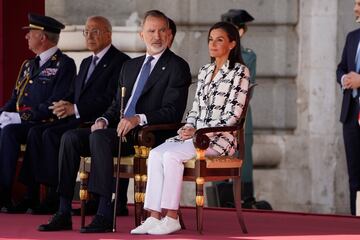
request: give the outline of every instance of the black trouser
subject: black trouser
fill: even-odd
[[[64,134],[61,140],[59,157],[60,165],[60,173],[59,186],[58,190],[61,196],[71,199],[73,197],[76,178],[80,162],[80,156],[91,156],[91,170],[89,180],[89,191],[110,199],[113,191],[113,157],[117,156],[118,148],[118,139],[115,129],[108,129],[98,130],[93,133],[91,133],[90,129],[77,129],[68,131]],[[120,179],[119,194],[119,207],[122,208],[127,204],[127,191],[129,180],[127,179]],[[127,155],[133,152],[132,144],[129,142],[122,145],[122,155]]]
[[[68,130],[76,128],[79,126],[79,121],[75,120],[60,120],[54,123],[44,124],[32,127],[28,133],[27,150],[25,154],[23,164],[20,172],[19,179],[25,185],[29,186],[40,183],[52,187],[57,187],[59,175],[59,163],[58,158],[59,154],[60,142],[62,134]]]
[[[356,195],[357,191],[360,191],[360,127],[358,121],[359,107],[359,103],[357,97],[351,100],[350,108],[346,122],[343,123],[343,135],[347,162],[347,166],[349,178],[350,200],[351,214],[354,215],[356,214]]]
[[[16,170],[16,165],[18,160],[20,149],[20,145],[26,143],[29,130],[35,124],[29,123],[24,123],[22,124],[10,124],[1,129],[0,130],[0,185],[5,189],[10,190],[12,186]]]

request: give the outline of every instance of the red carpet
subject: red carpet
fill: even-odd
[[[0,212],[0,240],[12,240],[16,239],[31,240],[43,240],[47,239],[56,240],[58,239],[75,240],[87,239],[85,240],[140,239],[227,239],[231,240],[238,239],[259,240],[257,239],[273,240],[278,239],[295,240],[332,239],[341,240],[360,239],[360,218],[334,215],[315,215],[294,213],[254,211],[245,211],[245,219],[250,234],[243,234],[240,229],[234,211],[226,210],[205,209],[204,216],[204,234],[200,235],[196,232],[195,211],[193,208],[185,208],[182,210],[187,229],[171,235],[165,236],[157,236],[143,235],[135,236],[129,234],[130,229],[133,228],[133,209],[130,208],[130,217],[117,217],[117,233],[95,234],[81,234],[78,232],[80,225],[80,217],[73,217],[73,226],[74,230],[70,231],[52,232],[45,233],[36,231],[37,225],[48,222],[49,216],[36,216],[27,214],[11,215]],[[91,217],[87,217],[87,223],[89,223]]]

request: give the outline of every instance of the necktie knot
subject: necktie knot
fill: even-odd
[[[35,64],[38,66],[39,66],[41,58],[39,57],[41,56],[36,56],[35,60]]]
[[[94,55],[92,58],[92,64],[95,65],[96,65],[96,63],[99,58],[98,56]]]
[[[151,64],[151,62],[154,58],[154,57],[150,55],[150,56],[147,57],[146,60],[145,64]]]

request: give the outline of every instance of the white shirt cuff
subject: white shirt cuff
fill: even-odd
[[[78,105],[74,104],[74,110],[76,118],[77,119],[81,118],[80,117],[79,110],[78,112],[77,106]]]
[[[146,125],[148,123],[147,120],[146,115],[144,114],[135,114],[140,117],[140,121],[139,125],[142,126]]]
[[[341,84],[343,91],[344,89],[344,79],[346,74],[344,74],[341,78]]]
[[[107,119],[103,117],[100,117],[96,119],[95,122],[102,120],[105,121],[106,125],[106,128],[109,124]]]

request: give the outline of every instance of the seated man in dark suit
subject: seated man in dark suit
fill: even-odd
[[[76,74],[76,66],[73,60],[59,50],[57,46],[59,39],[60,31],[66,26],[51,17],[29,14],[29,25],[23,28],[30,29],[25,37],[28,41],[29,49],[36,54],[36,58],[26,60],[21,67],[11,98],[0,110],[1,115],[0,142],[0,208],[11,206],[11,191],[17,162],[21,144],[29,143],[28,134],[30,128],[39,124],[46,122],[52,122],[57,119],[48,108],[54,101],[58,101],[64,97],[68,91]]]
[[[112,27],[109,21],[105,18],[101,16],[92,16],[87,19],[85,27],[84,34],[86,44],[88,49],[93,52],[93,55],[84,59],[81,64],[79,72],[69,93],[63,100],[53,102],[50,107],[55,115],[60,119],[56,122],[33,127],[29,132],[27,150],[24,157],[24,162],[20,174],[20,181],[28,187],[29,192],[38,193],[39,183],[46,185],[49,189],[47,197],[43,203],[34,208],[34,203],[38,198],[38,194],[33,194],[18,205],[12,208],[8,209],[8,212],[26,212],[28,208],[33,208],[33,214],[48,214],[55,213],[58,208],[58,200],[56,189],[58,182],[58,159],[61,136],[65,131],[79,127],[82,124],[88,122],[94,122],[99,115],[103,114],[110,105],[115,95],[118,79],[122,65],[126,60],[130,59],[127,55],[118,50],[111,44],[112,40]]]
[[[119,116],[120,108],[119,93],[117,99],[101,118],[97,119],[90,129],[79,129],[66,132],[62,137],[59,157],[61,162],[59,187],[60,201],[60,207],[58,211],[48,223],[39,226],[39,231],[50,231],[72,229],[71,214],[71,201],[74,191],[75,182],[81,155],[88,155],[91,151],[91,172],[89,180],[89,191],[99,196],[99,206],[92,223],[79,231],[84,233],[93,232],[107,232],[112,230],[112,204],[111,199],[113,188],[113,156],[117,156],[118,135],[124,136],[130,131],[140,125],[180,122],[186,106],[188,87],[191,81],[191,76],[189,66],[183,59],[176,55],[167,48],[169,33],[169,26],[167,17],[162,13],[153,9],[145,14],[140,35],[146,45],[146,55],[127,61],[123,66],[120,76],[120,85],[126,88],[125,102],[125,117],[121,120]],[[121,181],[120,196],[126,203],[126,195],[128,184],[128,179]],[[133,148],[129,141],[123,145],[122,150],[130,152]]]

